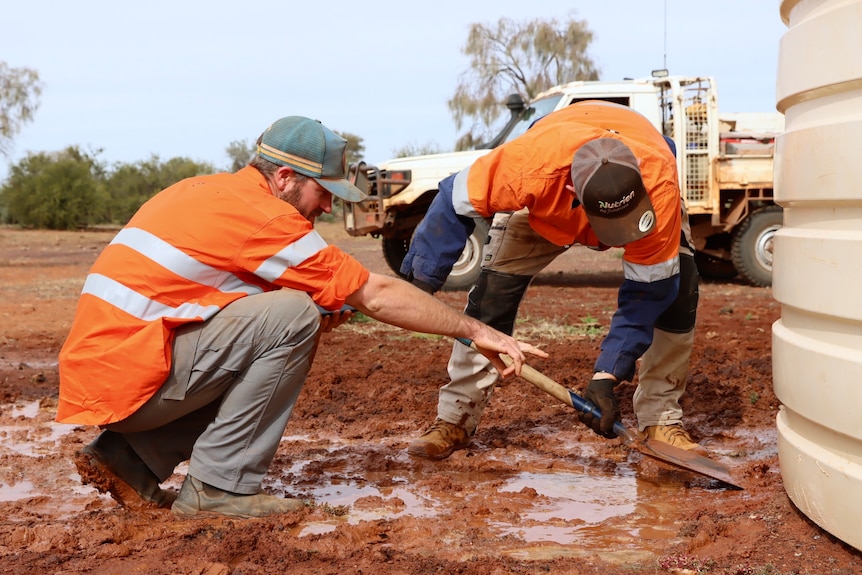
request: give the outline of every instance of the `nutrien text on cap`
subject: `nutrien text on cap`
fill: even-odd
[[[276,164],[293,168],[296,172],[313,178],[323,187],[335,196],[347,202],[357,202],[365,199],[366,194],[347,180],[347,170],[346,155],[347,141],[330,130],[317,120],[299,116],[288,116],[278,120],[268,127],[263,134],[256,153],[263,158]]]
[[[655,226],[655,214],[653,206],[644,186],[636,157],[629,147],[620,140],[608,137],[592,140],[581,146],[575,153],[571,168],[572,182],[578,198],[586,213],[591,227],[601,243],[610,246],[621,246],[646,236]]]

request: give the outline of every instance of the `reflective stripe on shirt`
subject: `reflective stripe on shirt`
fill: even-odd
[[[642,283],[650,283],[670,278],[679,273],[679,258],[675,257],[671,259],[657,264],[647,265],[637,264],[623,260],[623,266],[624,276],[626,279]]]
[[[327,247],[325,240],[316,231],[312,231],[284,248],[263,262],[254,272],[257,276],[268,281],[273,282],[282,276],[287,268],[298,265]]]
[[[221,309],[215,305],[203,306],[192,303],[184,303],[176,307],[172,307],[155,301],[135,291],[112,279],[100,274],[88,274],[82,293],[92,295],[129,314],[144,321],[154,321],[165,317],[187,319],[200,317],[205,320],[215,315]]]
[[[485,217],[478,213],[470,200],[468,187],[467,186],[467,181],[470,169],[471,168],[467,167],[456,174],[453,182],[452,199],[452,203],[456,214],[470,218]]]
[[[154,235],[139,228],[127,228],[120,231],[111,243],[126,246],[175,274],[190,281],[203,285],[215,288],[222,292],[229,293],[244,293],[251,295],[263,292],[260,287],[243,281],[233,274],[217,269],[202,263]]]

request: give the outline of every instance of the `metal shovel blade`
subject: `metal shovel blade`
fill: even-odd
[[[675,447],[666,443],[650,439],[640,440],[628,440],[622,436],[621,437],[626,445],[637,450],[643,454],[720,481],[734,488],[743,489],[729,471],[727,467],[707,457]]]
[[[684,450],[662,442],[649,439],[643,440],[639,439],[621,423],[617,421],[614,425],[614,431],[626,445],[643,454],[717,480],[737,489],[744,489],[732,475],[727,467],[718,462],[699,454]],[[592,413],[594,417],[601,417],[599,410],[590,402],[524,363],[521,369],[521,377],[563,403],[584,413]],[[505,355],[499,356],[509,365],[512,359]]]

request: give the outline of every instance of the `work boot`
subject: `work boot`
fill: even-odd
[[[437,418],[429,429],[419,438],[408,444],[408,454],[422,458],[440,460],[449,457],[453,451],[466,448],[470,442],[469,435],[464,428],[441,419]]]
[[[244,518],[254,518],[296,511],[304,508],[304,503],[300,499],[283,498],[263,493],[246,495],[227,492],[207,484],[187,474],[178,496],[171,509],[174,515],[181,518],[221,515]]]
[[[662,442],[687,451],[694,451],[702,453],[706,451],[701,445],[695,442],[681,424],[674,424],[670,425],[665,425],[647,426],[639,435],[641,439],[651,439]]]
[[[75,454],[75,464],[83,484],[92,486],[102,493],[107,493],[122,506],[137,509],[160,507],[169,508],[176,497],[176,492],[160,489],[158,478],[135,452],[121,434],[110,431],[103,431],[96,439]]]

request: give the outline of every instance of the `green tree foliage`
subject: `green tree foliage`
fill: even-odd
[[[421,155],[438,154],[444,151],[436,144],[431,142],[421,145],[409,144],[399,147],[393,150],[393,154],[395,158],[417,156]]]
[[[456,145],[457,150],[469,149],[492,138],[495,125],[506,110],[502,104],[508,95],[517,92],[528,102],[540,92],[553,86],[577,80],[598,80],[598,70],[586,53],[593,36],[586,22],[570,18],[564,21],[536,19],[524,22],[516,22],[507,18],[501,18],[494,27],[483,24],[472,24],[462,53],[470,57],[470,67],[461,76],[453,97],[447,103],[458,130],[470,121],[467,131],[460,136]]]
[[[31,154],[12,167],[8,180],[0,191],[0,203],[7,222],[17,224],[27,228],[42,228],[64,230],[90,226],[101,222],[105,219],[109,198],[105,191],[103,166],[93,157],[73,146],[60,152]]]
[[[186,158],[178,157],[162,162],[154,154],[150,159],[133,164],[117,164],[114,170],[107,178],[107,187],[110,197],[110,212],[108,220],[111,223],[125,224],[143,203],[160,191],[185,178],[216,172],[212,165],[205,163],[198,163]]]
[[[347,132],[341,132],[333,130],[334,132],[346,140],[347,140],[347,162],[349,166],[359,161],[364,159],[363,157],[365,150],[364,139],[357,135]]]
[[[0,155],[7,155],[14,137],[20,132],[21,127],[32,119],[39,105],[42,86],[37,72],[31,69],[10,67],[6,62],[0,60]]]
[[[31,154],[11,167],[9,178],[0,190],[0,213],[5,223],[17,224],[27,228],[74,229],[104,224],[121,225],[126,223],[142,204],[158,192],[181,179],[215,172],[213,166],[179,157],[163,162],[156,156],[135,164],[116,164],[111,172],[93,155],[85,153],[76,147],[70,147],[60,152]]]
[[[227,171],[231,172],[235,172],[245,167],[256,153],[256,143],[252,143],[247,140],[235,140],[226,148],[226,152],[231,161]]]

